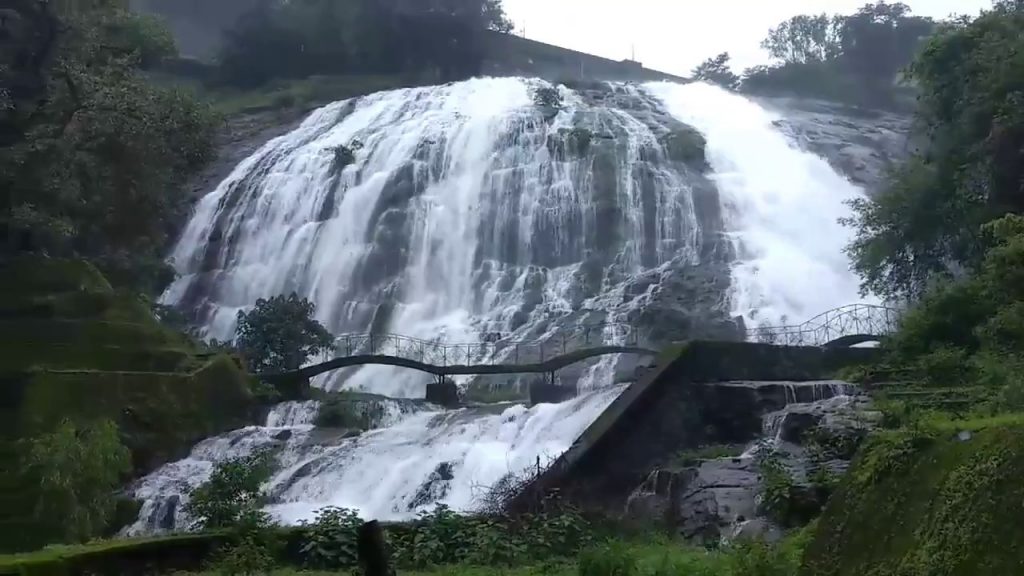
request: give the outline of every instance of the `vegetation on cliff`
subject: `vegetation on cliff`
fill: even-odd
[[[1015,2],[1001,2],[974,21],[961,20],[945,23],[926,44],[919,58],[909,67],[909,77],[921,88],[917,118],[926,141],[921,151],[894,173],[890,186],[875,198],[855,203],[858,238],[850,252],[867,288],[884,295],[915,298],[924,293],[935,279],[942,280],[976,271],[993,239],[984,233],[981,226],[1007,213],[1019,213],[1024,207],[1020,189],[1023,174],[1024,126],[1020,80],[1024,74],[1024,43],[1020,31],[1024,25],[1024,7]]]
[[[179,190],[186,177],[204,163],[211,153],[215,118],[209,109],[180,89],[156,87],[143,79],[142,70],[175,53],[170,34],[154,20],[129,13],[126,1],[92,0],[84,2],[14,2],[14,17],[1,19],[0,77],[0,254],[33,252],[85,258],[100,268],[113,284],[156,293],[170,280],[163,258],[169,236],[187,212],[187,200]]]
[[[0,339],[5,353],[0,354],[0,378],[4,402],[0,403],[0,498],[5,520],[0,526],[0,547],[5,550],[26,549],[60,541],[83,541],[108,532],[114,519],[111,486],[185,454],[198,440],[248,423],[255,399],[248,378],[232,358],[201,350],[183,335],[160,325],[142,299],[115,291],[94,267],[85,262],[24,255],[0,264]],[[130,456],[125,469],[124,448]]]
[[[792,94],[870,107],[908,109],[912,106],[913,82],[902,76],[903,69],[913,61],[923,42],[939,25],[930,18],[915,16],[906,4],[878,1],[848,15],[819,14],[795,16],[773,28],[761,44],[774,60],[773,64],[756,66],[737,74],[731,69],[730,56],[727,52],[708,59],[692,72],[695,78],[746,92],[761,94]]]
[[[1024,129],[1020,108],[1024,61],[1014,55],[1021,51],[1024,4],[1005,1],[976,18],[943,23],[907,71],[920,90],[918,117],[925,140],[921,152],[893,173],[890,185],[872,198],[854,202],[857,236],[849,250],[868,290],[911,303],[899,331],[884,344],[884,363],[861,375],[868,381],[891,381],[877,392],[887,428],[871,437],[826,508],[806,554],[801,574],[816,576],[855,574],[930,574],[988,576],[1019,572],[1024,534],[1015,526],[1024,509],[1019,482],[1024,456],[1022,437],[1024,418],[1024,222],[1021,213],[1021,139]]]
[[[302,2],[262,3],[249,13],[229,32],[219,59],[221,80],[237,86],[258,86],[276,78],[301,78],[316,74],[394,74],[432,70],[437,72],[436,80],[442,82],[469,77],[479,72],[482,59],[481,34],[488,29],[509,32],[513,27],[503,12],[500,0],[435,0],[415,2],[364,0],[341,2],[330,0],[309,0]]]
[[[948,24],[932,38],[910,70],[922,89],[918,117],[928,136],[922,151],[892,175],[891,185],[872,198],[854,201],[857,237],[848,249],[868,291],[916,302],[904,319],[901,331],[888,342],[890,368],[906,371],[919,382],[933,386],[979,385],[993,390],[990,410],[1023,409],[1020,372],[1024,334],[1024,220],[1020,217],[1022,172],[1020,134],[1024,134],[1024,120],[1016,103],[1024,98],[1017,79],[1024,77],[1024,60],[1005,57],[1024,48],[1019,31],[1024,24],[1024,7],[1005,1],[973,21]]]

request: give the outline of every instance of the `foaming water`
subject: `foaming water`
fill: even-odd
[[[188,490],[207,480],[216,462],[249,454],[258,448],[277,447],[280,469],[269,482],[272,504],[267,510],[288,525],[313,518],[317,509],[332,505],[358,510],[365,518],[407,519],[439,502],[461,511],[473,511],[486,490],[507,475],[518,473],[561,455],[625,387],[617,386],[582,395],[562,404],[542,404],[532,407],[510,405],[442,412],[434,410],[408,413],[387,427],[350,438],[306,425],[251,427],[206,440],[195,447],[188,459],[167,465],[143,479],[134,489],[134,496],[145,502],[137,522],[125,532],[130,535],[167,531],[189,526],[185,508]],[[267,423],[282,421],[289,408],[270,418]]]
[[[779,116],[743,97],[704,83],[686,84],[652,83],[645,88],[660,98],[671,113],[696,128],[708,139],[708,155],[719,190],[726,223],[739,257],[733,268],[732,303],[734,313],[745,318],[748,327],[785,325],[803,321],[827,310],[861,300],[858,281],[843,250],[851,239],[851,230],[838,221],[851,213],[846,201],[863,196],[863,190],[849,182],[820,157],[800,149],[772,124]]]

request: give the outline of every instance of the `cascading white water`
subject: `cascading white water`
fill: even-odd
[[[433,409],[407,413],[389,426],[352,438],[338,437],[307,425],[316,409],[292,403],[274,410],[264,427],[250,427],[206,440],[195,447],[187,459],[166,465],[139,482],[133,493],[144,502],[138,521],[125,531],[129,535],[164,531],[189,525],[185,505],[188,490],[207,480],[216,462],[247,455],[260,448],[277,447],[280,469],[268,483],[274,504],[269,509],[281,522],[290,523],[312,519],[316,510],[330,505],[357,509],[366,518],[405,519],[440,502],[458,510],[472,510],[487,489],[509,474],[518,474],[563,453],[594,418],[624,389],[620,385],[584,394],[563,404],[541,404],[529,409],[518,404],[444,412]],[[287,422],[290,413],[293,423],[275,427],[269,424]]]
[[[791,325],[842,305],[861,301],[858,281],[843,250],[851,239],[851,230],[838,221],[851,213],[846,201],[862,196],[865,192],[834,171],[824,159],[800,149],[772,124],[779,117],[742,96],[702,83],[685,85],[657,83],[647,85],[647,89],[656,94],[673,114],[700,130],[708,140],[708,151],[724,210],[725,223],[734,240],[738,259],[733,268],[732,301],[734,314],[744,317],[748,327]]]
[[[606,86],[597,96],[559,88],[565,105],[553,115],[532,103],[532,91],[546,83],[520,79],[479,79],[444,86],[385,92],[317,109],[296,131],[268,143],[200,202],[173,256],[181,276],[162,300],[194,312],[210,336],[229,338],[238,312],[261,298],[293,290],[317,303],[319,319],[335,333],[376,329],[434,340],[472,343],[491,330],[526,339],[540,339],[575,325],[610,320],[651,323],[669,338],[734,333],[733,310],[752,326],[797,320],[856,299],[856,285],[840,250],[848,235],[835,220],[846,213],[842,201],[860,193],[820,159],[795,147],[771,124],[772,116],[748,100],[705,85]],[[146,502],[132,533],[183,526],[181,506],[187,488],[205,479],[215,462],[266,445],[280,445],[283,469],[271,481],[272,510],[286,522],[308,519],[323,505],[345,505],[377,518],[403,518],[441,501],[459,510],[471,509],[480,490],[505,475],[562,453],[623,389],[610,384],[618,360],[611,356],[587,367],[578,380],[585,393],[565,404],[470,409],[451,412],[394,410],[383,428],[355,438],[338,438],[312,427],[315,402],[275,408],[264,427],[251,427],[202,442],[186,460],[165,466],[139,482],[134,494]],[[394,396],[421,397],[426,377],[392,368],[367,367],[346,375],[340,386]],[[673,157],[664,139],[689,123],[707,138],[711,174]],[[725,233],[735,240],[737,261],[718,239]],[[352,147],[355,159],[345,166],[338,146]]]
[[[654,127],[623,111],[594,105],[563,89],[564,106],[547,119],[532,102],[532,91],[544,84],[518,79],[476,79],[447,86],[393,91],[330,105],[313,113],[295,132],[272,141],[238,167],[215,191],[202,199],[172,258],[181,276],[163,297],[164,303],[199,307],[206,333],[220,339],[231,337],[237,312],[262,298],[294,290],[316,302],[318,318],[335,333],[367,331],[386,303],[386,331],[417,338],[462,343],[479,342],[483,333],[542,334],[552,319],[593,309],[599,322],[613,311],[588,305],[588,300],[600,295],[600,285],[586,294],[579,287],[580,266],[616,267],[603,283],[619,283],[646,269],[672,260],[696,264],[700,247],[700,229],[685,173],[656,158],[664,153]],[[348,376],[345,387],[395,396],[422,396],[424,375],[369,365]],[[603,139],[587,147],[606,150],[602,161],[595,152],[565,153],[574,127],[583,127]],[[339,165],[337,149],[359,143],[350,165]],[[595,182],[598,161],[606,172]]]

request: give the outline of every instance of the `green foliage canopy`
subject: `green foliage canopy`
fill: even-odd
[[[418,73],[433,69],[440,72],[442,81],[463,78],[478,73],[482,59],[481,34],[487,30],[509,33],[515,28],[505,14],[500,0],[420,0],[416,2],[397,0],[296,0],[288,3],[265,3],[244,17],[229,34],[219,60],[224,80],[233,85],[257,86],[276,78],[295,78],[318,74],[369,73],[375,74]]]
[[[245,357],[251,370],[257,373],[285,372],[301,368],[309,358],[332,348],[333,337],[324,326],[314,319],[316,305],[292,292],[289,296],[279,296],[269,299],[259,299],[250,312],[239,311],[236,332],[236,345]]]
[[[976,269],[992,239],[980,233],[982,225],[1007,213],[1024,211],[1024,196],[1021,192],[1024,171],[1024,37],[1019,32],[1024,26],[1024,9],[1013,3],[1003,3],[972,21],[961,20],[945,24],[925,46],[918,59],[909,67],[909,76],[920,88],[918,122],[928,139],[922,152],[894,173],[890,186],[874,198],[853,203],[857,235],[849,251],[867,289],[886,296],[917,298],[925,292],[932,281]]]
[[[692,73],[693,79],[715,84],[730,90],[734,90],[739,87],[740,81],[740,77],[731,70],[731,58],[730,53],[726,52],[706,60],[695,68]]]
[[[905,4],[880,1],[873,4],[867,4],[852,15],[798,15],[773,28],[761,45],[778,62],[770,66],[758,66],[744,71],[743,90],[757,92],[790,92],[864,105],[888,107],[901,105],[898,97],[908,89],[900,85],[899,71],[910,64],[925,38],[934,31],[936,24],[929,18],[914,16]]]
[[[143,80],[141,70],[175,52],[169,33],[154,20],[130,14],[120,1],[97,0],[88,4],[16,2],[17,18],[5,38],[0,63],[0,86],[7,87],[0,99],[0,231],[4,251],[44,251],[53,255],[84,257],[98,266],[114,283],[157,293],[169,280],[162,256],[168,239],[187,209],[187,199],[180,193],[184,180],[210,157],[215,116],[189,94],[176,89],[158,88]]]

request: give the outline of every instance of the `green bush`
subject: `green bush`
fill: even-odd
[[[60,535],[65,542],[84,542],[101,534],[113,518],[118,506],[114,491],[131,469],[130,451],[120,441],[117,425],[106,419],[86,426],[79,426],[65,419],[53,432],[41,435],[29,440],[25,465],[27,476],[38,483],[36,517],[38,521],[48,523],[57,521],[62,528]]]
[[[275,455],[269,451],[260,451],[249,456],[225,461],[217,464],[209,479],[191,491],[186,510],[193,520],[195,527],[203,530],[257,526],[269,524],[269,517],[261,509],[266,500],[262,485],[272,475],[276,462]]]
[[[731,573],[735,576],[795,576],[799,564],[788,555],[783,547],[770,545],[760,542],[745,542],[735,546],[728,557]]]
[[[558,513],[532,515],[510,518],[459,515],[443,505],[438,505],[434,510],[421,513],[410,530],[392,533],[395,556],[399,566],[417,568],[465,563],[490,566],[512,565],[526,561],[539,561],[570,557],[591,545],[593,538],[593,528],[575,511],[564,509]]]
[[[578,570],[579,576],[636,576],[640,574],[638,559],[630,549],[619,543],[608,543],[599,547],[585,551],[580,555]]]
[[[305,565],[311,569],[338,570],[354,566],[358,563],[357,541],[359,528],[363,522],[355,511],[336,507],[328,507],[317,511],[314,523],[302,523],[306,531],[306,537],[300,551]]]
[[[533,101],[536,106],[553,110],[560,110],[563,106],[563,99],[559,90],[555,87],[548,86],[544,86],[536,89],[533,97]]]
[[[319,427],[366,431],[377,427],[384,416],[384,406],[378,402],[355,399],[344,393],[333,394],[321,403],[314,424]]]
[[[240,533],[232,539],[231,543],[224,546],[216,552],[212,559],[211,566],[212,570],[223,576],[254,576],[267,574],[277,565],[276,550],[278,545],[272,533],[265,530]]]
[[[568,132],[567,139],[568,150],[576,157],[582,157],[586,155],[590,148],[593,138],[593,133],[588,129],[580,127],[575,127]]]

